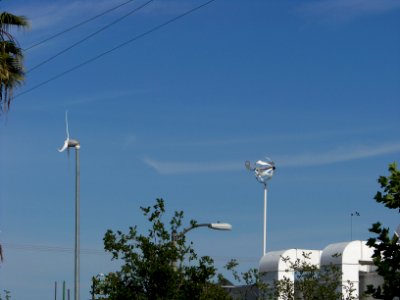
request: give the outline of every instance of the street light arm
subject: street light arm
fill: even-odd
[[[183,231],[179,233],[173,232],[172,235],[172,240],[175,241],[176,241],[186,235],[186,233],[187,233],[192,230],[201,227],[207,227],[211,229],[218,230],[226,230],[224,231],[230,230],[232,229],[232,225],[228,223],[203,223],[199,224],[195,223],[190,226],[190,227],[183,229]]]
[[[194,221],[191,221],[191,226],[182,230],[182,232],[178,233],[174,230],[172,231],[171,238],[174,247],[176,247],[179,239],[183,239],[188,232],[194,229],[201,227],[207,227],[211,229],[218,230],[230,230],[232,229],[232,225],[227,223],[203,223],[199,224]],[[175,271],[177,268],[177,262],[176,260],[172,262]]]
[[[201,227],[209,227],[210,224],[204,223],[200,224],[195,224],[189,227],[184,229],[181,233],[181,235],[185,235],[188,232],[194,229]]]

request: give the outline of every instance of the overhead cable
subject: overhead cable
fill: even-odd
[[[61,253],[73,253],[74,249],[71,247],[56,246],[31,244],[25,244],[5,243],[1,243],[4,247],[5,251],[7,251],[7,249],[11,249],[19,251],[38,252]],[[90,255],[110,255],[104,250],[98,249],[80,248],[81,254]],[[252,257],[237,257],[236,260],[242,263],[258,261],[258,258]],[[218,256],[213,256],[213,261],[226,261],[231,259],[230,257]]]
[[[4,248],[7,249],[11,249],[24,251],[43,252],[67,253],[70,253],[74,252],[74,249],[69,247],[53,246],[41,245],[25,244],[21,244],[3,243]],[[81,251],[82,254],[90,254],[103,255],[107,255],[107,254],[104,250],[96,249],[86,249],[82,248]]]
[[[80,44],[86,41],[92,37],[107,29],[121,21],[125,18],[142,9],[150,3],[154,1],[155,0],[149,0],[143,4],[138,7],[135,8],[122,16],[114,21],[104,26],[87,36],[61,51],[47,59],[38,64],[27,71],[26,70],[26,74],[27,74],[54,59],[64,53],[70,50]]]
[[[103,12],[88,19],[70,27],[47,38],[35,43],[27,48],[23,49],[24,52],[31,50],[31,49],[36,47],[57,37],[79,27],[96,19],[123,6],[135,0],[129,0],[125,2],[111,8]]]
[[[79,64],[56,75],[36,85],[29,89],[14,96],[14,99],[18,97],[33,91],[40,87],[49,83],[70,73],[90,63],[95,61],[108,54],[123,47],[148,35],[186,16],[208,5],[217,0],[210,0],[206,2],[179,15],[161,24],[156,26],[151,29],[128,40],[100,54]]]

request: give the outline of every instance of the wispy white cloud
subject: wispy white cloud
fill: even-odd
[[[92,16],[120,3],[120,1],[114,1],[116,0],[109,1],[103,0],[99,1],[91,0],[77,0],[73,1],[56,1],[42,2],[39,4],[29,6],[25,5],[14,9],[13,13],[21,15],[25,15],[30,19],[32,30],[41,30],[50,28],[51,29],[57,28],[59,24],[66,23],[70,26],[74,24],[77,21],[82,21],[83,16]]]
[[[306,166],[326,165],[341,162],[350,161],[389,154],[394,153],[400,152],[400,143],[392,143],[390,144],[384,144],[373,146],[364,146],[342,147],[334,149],[330,151],[324,153],[306,154],[301,154],[290,156],[282,156],[277,158],[277,162],[279,159],[279,165],[283,167]]]
[[[301,142],[321,140],[332,139],[336,137],[342,138],[357,135],[362,135],[374,133],[385,132],[388,128],[392,128],[394,126],[385,126],[379,127],[375,126],[368,128],[365,127],[361,128],[357,128],[338,130],[325,131],[318,132],[318,131],[289,134],[284,134],[280,133],[272,135],[251,136],[235,138],[227,138],[223,137],[212,139],[193,140],[177,141],[169,139],[163,141],[163,146],[174,147],[178,146],[187,147],[208,147],[223,146],[236,145],[251,144],[253,145],[262,143],[263,145],[267,141],[272,141],[276,144],[277,143],[298,141]]]
[[[200,162],[165,162],[159,161],[149,158],[144,158],[143,161],[149,166],[154,169],[157,173],[164,174],[171,174],[194,173],[205,173],[227,171],[235,171],[239,169],[239,166],[243,167],[243,164],[240,165],[236,162],[219,162],[215,163],[209,162],[204,163]]]
[[[99,102],[107,103],[105,102],[115,103],[120,102],[131,99],[135,96],[142,91],[128,90],[112,90],[107,92],[99,93],[95,93],[79,95],[72,99],[70,96],[64,98],[60,98],[58,101],[50,102],[42,102],[39,100],[34,103],[25,102],[24,105],[18,106],[16,109],[20,111],[30,111],[35,112],[39,111],[43,112],[55,108],[61,108],[65,109],[77,106]]]
[[[80,0],[64,1],[49,1],[29,6],[25,4],[24,6],[14,8],[13,13],[20,15],[27,15],[31,23],[32,30],[37,31],[56,28],[63,24],[69,24],[66,26],[71,26],[110,9],[119,5],[123,5],[116,10],[117,14],[121,12],[126,13],[126,7],[132,9],[144,3],[140,1],[133,1],[124,5],[127,1],[119,0]],[[139,13],[146,14],[179,14],[193,7],[193,1],[164,1],[154,1],[144,7]]]
[[[325,165],[348,161],[363,159],[400,152],[400,142],[397,143],[385,144],[374,146],[358,146],[337,148],[327,152],[319,153],[311,153],[287,155],[274,157],[277,164],[281,167],[291,167],[312,166]],[[241,161],[203,162],[185,162],[161,161],[149,158],[144,158],[143,162],[160,174],[172,174],[195,173],[205,173],[233,171],[243,170],[245,162]]]
[[[318,16],[331,21],[335,20],[340,22],[344,22],[355,18],[369,15],[373,15],[385,13],[400,8],[400,0],[325,0],[321,1],[310,1],[300,6],[299,11],[306,16]]]

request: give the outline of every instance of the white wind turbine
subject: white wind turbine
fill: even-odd
[[[263,184],[264,188],[264,215],[263,236],[263,255],[267,254],[266,253],[266,230],[267,222],[266,224],[267,212],[267,181],[271,179],[274,174],[276,168],[274,162],[267,158],[267,161],[258,160],[252,168],[250,161],[246,161],[245,164],[246,168],[250,171],[254,171],[257,181]]]
[[[63,146],[57,151],[62,152],[67,150],[69,154],[69,148],[75,148],[76,156],[76,165],[75,188],[75,241],[74,264],[74,300],[79,300],[80,296],[80,259],[80,166],[79,153],[80,145],[79,141],[74,139],[70,139],[69,133],[68,122],[67,110],[65,114],[66,130],[66,139]]]
[[[57,150],[60,152],[62,152],[66,150],[69,151],[69,148],[74,148],[79,149],[80,147],[80,145],[78,141],[73,139],[70,139],[69,133],[68,118],[68,111],[66,111],[65,114],[66,132],[66,139],[62,147]]]

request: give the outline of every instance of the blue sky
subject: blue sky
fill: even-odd
[[[67,287],[73,289],[74,154],[57,153],[65,138],[64,112],[68,110],[71,137],[81,141],[81,298],[89,299],[90,276],[117,269],[117,264],[102,252],[102,237],[108,228],[125,230],[132,224],[145,231],[148,226],[138,207],[153,204],[157,197],[165,198],[168,211],[166,222],[174,210],[184,210],[187,224],[191,218],[203,222],[226,221],[233,225],[232,232],[219,232],[201,229],[189,233],[199,254],[212,256],[219,268],[231,258],[237,258],[243,270],[257,266],[262,253],[262,220],[263,188],[244,167],[244,162],[270,157],[276,162],[277,170],[269,185],[267,251],[292,248],[321,249],[331,243],[350,240],[350,214],[358,210],[360,217],[353,217],[353,239],[367,239],[369,226],[378,220],[393,229],[399,224],[399,214],[375,203],[373,197],[378,188],[377,177],[387,174],[388,163],[400,160],[400,54],[400,0],[252,1],[218,0],[143,37],[135,38],[205,2],[197,0],[183,1],[156,1],[50,61],[36,68],[39,64],[102,28],[146,1],[135,0],[108,14],[25,52],[27,75],[25,84],[15,92],[17,96],[8,115],[1,117],[0,132],[0,241],[4,244],[5,260],[0,269],[0,288],[10,290],[14,299],[40,299],[52,297],[54,281],[67,281]],[[114,0],[102,1],[55,1],[1,1],[2,10],[28,16],[32,29],[15,33],[23,49],[123,2]],[[47,81],[100,55],[101,57],[54,80]],[[123,47],[104,55],[108,51],[131,40]]]

